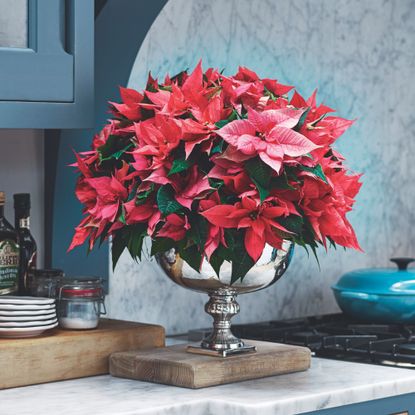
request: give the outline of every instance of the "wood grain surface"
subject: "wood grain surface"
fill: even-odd
[[[258,352],[231,356],[226,358],[194,354],[186,352],[187,345],[177,345],[164,348],[142,351],[121,352],[112,354],[110,358],[110,375],[189,388],[199,388],[276,375],[307,370],[310,366],[311,354],[308,348],[303,347],[256,341],[249,341],[249,343],[257,346]]]
[[[94,330],[72,330],[54,329],[41,336],[31,338],[13,339],[0,338],[0,389],[89,376],[108,373],[109,369],[109,357],[111,353],[130,350],[145,349],[164,346],[164,330],[161,326],[114,320],[101,320],[99,327]]]

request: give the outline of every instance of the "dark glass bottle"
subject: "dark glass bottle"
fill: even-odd
[[[0,295],[4,295],[16,293],[18,289],[19,259],[19,255],[18,234],[9,222],[4,218],[5,193],[0,191]]]
[[[18,239],[20,247],[20,258],[18,291],[20,295],[29,295],[29,274],[36,268],[37,254],[37,245],[30,231],[30,194],[26,193],[14,194],[15,223],[15,227],[18,234]]]

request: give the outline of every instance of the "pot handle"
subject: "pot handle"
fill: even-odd
[[[370,294],[357,292],[347,291],[340,291],[340,296],[346,299],[355,299],[373,302],[377,302],[379,300],[379,296],[375,294]]]
[[[390,261],[394,262],[398,267],[399,270],[404,271],[406,270],[409,264],[415,261],[415,258],[401,257],[397,257],[395,258],[391,258]]]

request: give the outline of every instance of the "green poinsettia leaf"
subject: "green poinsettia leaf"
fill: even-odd
[[[220,277],[220,269],[224,261],[232,262],[231,284],[232,284],[239,280],[243,280],[248,271],[253,267],[255,263],[246,251],[244,243],[244,231],[235,229],[225,229],[225,234],[226,246],[220,245],[212,254],[209,261],[217,275]]]
[[[124,224],[125,225],[126,225],[125,210],[124,206],[122,204],[121,208],[121,212],[118,218],[118,221]]]
[[[229,240],[228,248],[228,252],[229,258],[232,262],[231,285],[240,279],[242,282],[244,278],[250,269],[254,266],[255,262],[254,262],[247,252],[245,247],[244,240],[245,231],[241,230],[232,230],[228,234],[228,239],[226,239],[227,243]]]
[[[233,254],[232,250],[228,246],[226,247],[222,245],[219,245],[219,246],[212,254],[209,261],[218,277],[220,277],[220,269],[224,261],[232,262]]]
[[[332,248],[337,249],[337,246],[333,239],[331,237],[327,236],[328,241],[329,241],[331,249]]]
[[[106,141],[103,145],[99,146],[97,150],[99,155],[100,160],[101,160],[108,157],[116,151],[120,149],[119,143],[120,141],[120,137],[115,135],[109,135]]]
[[[221,120],[215,123],[215,126],[220,129],[221,128],[228,124],[230,121],[229,122],[226,118],[225,120]]]
[[[297,189],[289,183],[288,178],[286,172],[282,172],[284,173],[280,175],[275,177],[272,177],[270,181],[270,187],[273,189],[294,190]]]
[[[320,164],[319,164],[314,167],[302,166],[301,165],[301,170],[309,172],[313,174],[327,184],[328,184],[327,178],[326,177]]]
[[[321,121],[326,117],[327,113],[326,113],[324,114],[323,114],[317,119],[307,125],[307,127],[314,127]]]
[[[277,96],[271,91],[268,88],[264,87],[264,94],[265,96],[269,96],[272,101],[275,102],[277,100]]]
[[[179,86],[180,85],[183,83],[183,78],[187,75],[188,69],[187,67],[186,69],[182,71],[171,77],[171,81],[174,82],[178,81],[177,82]]]
[[[310,110],[310,107],[306,109],[301,116],[297,124],[293,129],[295,131],[300,131],[304,124],[306,120],[308,114]]]
[[[239,118],[239,115],[234,109],[231,114],[227,119],[221,120],[215,123],[215,126],[220,129],[232,121],[233,121]]]
[[[210,178],[208,178],[210,187],[217,189],[219,189],[224,185],[224,181],[222,179]]]
[[[207,239],[208,233],[208,223],[206,219],[202,216],[193,212],[191,212],[188,217],[189,217],[189,221],[191,226],[190,229],[189,236],[194,242],[198,246],[202,248],[205,244]]]
[[[284,174],[286,177],[288,183],[288,181],[292,182],[291,181],[295,183],[301,183],[301,182],[298,176],[298,168],[296,167],[289,166],[285,166],[284,170]]]
[[[184,248],[180,250],[180,254],[181,258],[189,264],[196,272],[200,272],[201,258],[201,254],[198,249],[196,245],[192,245],[186,248]]]
[[[146,91],[153,92],[158,92],[158,89],[156,88],[151,84],[147,84],[146,87]],[[146,100],[146,95],[145,98]],[[148,103],[147,101],[146,103]]]
[[[104,242],[107,238],[108,236],[108,232],[112,225],[112,223],[107,223],[109,224],[105,225],[104,229],[101,234],[99,238],[99,242],[98,246],[101,247]]]
[[[238,253],[234,251],[234,257],[232,263],[231,285],[237,281],[237,280],[241,279],[241,282],[251,268],[256,264],[246,251],[245,247]]]
[[[136,194],[136,199],[135,203],[137,206],[140,205],[144,204],[148,198],[153,192],[155,187],[154,184],[151,184],[150,188],[148,190],[142,191]]]
[[[303,221],[303,231],[301,236],[304,243],[305,244],[311,246],[318,247],[318,245],[316,241],[316,237],[312,226],[310,222],[305,215],[303,211],[299,209],[300,214],[302,215]]]
[[[270,192],[270,185],[273,172],[271,168],[260,160],[258,157],[246,161],[245,168],[249,176],[257,188],[259,193],[261,202],[265,200],[269,196]]]
[[[157,193],[157,204],[160,211],[165,215],[178,212],[182,210],[182,206],[174,199],[173,194],[173,190],[170,185],[161,186]]]
[[[245,162],[245,168],[249,176],[253,179],[263,187],[268,188],[270,181],[273,172],[271,168],[263,162],[259,157],[255,157]]]
[[[216,250],[211,256],[209,260],[209,262],[214,270],[217,276],[220,277],[220,269],[224,261],[224,259],[219,253],[217,248]]]
[[[130,201],[136,197],[138,187],[139,187],[140,182],[138,181],[136,181],[132,187],[127,199],[127,201]]]
[[[145,223],[141,223],[129,227],[129,236],[128,240],[127,245],[128,250],[133,259],[136,260],[137,258],[141,260],[142,247],[144,238],[147,236],[147,226]]]
[[[134,145],[131,143],[126,144],[126,140],[118,136],[114,135],[110,135],[107,140],[102,146],[98,147],[98,151],[100,163],[112,159],[119,160],[124,153]]]
[[[136,234],[138,235],[131,235],[127,246],[129,252],[131,256],[134,260],[140,259],[141,261],[141,256],[143,241],[145,235],[141,234]]]
[[[310,245],[310,247],[316,260],[319,270],[321,270],[321,268],[319,260],[317,253],[317,247],[313,245]]]
[[[126,247],[126,242],[124,234],[125,234],[125,230],[121,229],[113,236],[112,241],[111,251],[112,257],[112,261],[113,271],[114,271],[117,263],[121,255]]]
[[[185,171],[191,167],[194,163],[194,162],[188,159],[175,159],[169,172],[168,175],[169,176],[173,174],[178,173]]]
[[[112,239],[112,254],[113,270],[125,248],[127,248],[131,256],[134,260],[141,259],[142,247],[144,238],[147,236],[147,226],[145,223],[142,223],[131,226],[127,226],[119,230],[115,234]]]
[[[151,256],[153,256],[157,254],[158,253],[162,253],[167,251],[175,247],[176,243],[173,239],[169,238],[157,238],[153,240],[152,239],[151,252]]]
[[[110,159],[112,158],[117,160],[120,159],[123,154],[132,147],[132,144],[130,144],[128,145],[122,149],[118,151],[117,151],[111,155],[111,156],[107,158],[101,159],[101,161],[106,161],[104,160]]]
[[[212,149],[210,153],[210,156],[215,155],[213,154],[221,153],[223,152],[224,140],[220,140],[218,144],[215,145]]]
[[[229,251],[231,251],[231,252],[235,250],[236,242],[238,238],[238,230],[234,229],[225,229],[224,234],[225,232],[225,240]],[[229,260],[232,260],[232,255],[229,255]]]
[[[290,215],[286,217],[279,217],[277,221],[288,230],[288,231],[293,232],[297,235],[301,235],[303,231],[303,227],[304,223],[303,218],[300,216],[294,215]]]
[[[262,186],[253,178],[251,178],[257,188],[260,198],[260,202],[262,203],[269,195],[270,194],[270,190]]]

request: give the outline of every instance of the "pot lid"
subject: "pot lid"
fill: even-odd
[[[391,258],[390,260],[396,264],[398,268],[380,268],[364,269],[352,271],[343,275],[338,282],[331,289],[342,291],[351,291],[369,294],[388,295],[415,295],[415,268],[407,268],[410,263],[415,261],[415,258],[405,258]]]

